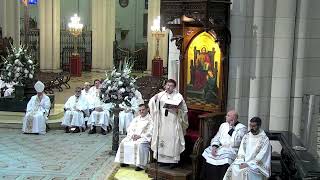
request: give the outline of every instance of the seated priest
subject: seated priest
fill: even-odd
[[[87,127],[87,123],[91,113],[93,111],[94,107],[94,99],[91,94],[90,91],[89,92],[91,86],[89,82],[85,82],[84,85],[84,87],[81,93],[81,95],[85,97],[88,103],[88,108],[85,112],[85,118],[84,118],[86,129]]]
[[[226,118],[226,122],[221,124],[217,133],[211,141],[210,146],[205,149],[202,155],[205,159],[205,161],[202,169],[202,173],[203,179],[209,180],[222,180],[226,171],[229,166],[234,160],[236,157],[241,141],[247,130],[246,126],[242,124],[238,121],[238,114],[233,109],[227,113]]]
[[[89,93],[90,93],[92,97],[96,97],[99,98],[100,94],[100,89],[101,85],[100,80],[96,79],[94,81],[94,86],[93,86],[89,89]]]
[[[271,147],[269,139],[266,134],[261,128],[261,119],[258,117],[253,117],[250,121],[250,132],[246,134],[243,138],[241,142],[237,157],[233,163],[229,167],[224,177],[225,180],[230,180],[228,179],[237,180],[259,180],[268,179],[271,174]]]
[[[114,161],[120,163],[120,166],[124,167],[125,166],[132,165],[136,166],[135,170],[137,171],[141,170],[145,168],[148,161],[149,151],[151,139],[152,135],[151,136],[152,130],[152,123],[150,114],[148,112],[148,107],[144,104],[139,104],[139,115],[133,119],[127,130],[127,136],[122,140],[120,144]]]
[[[75,95],[71,96],[67,101],[64,106],[65,113],[64,114],[64,118],[61,125],[65,127],[65,131],[66,133],[70,133],[70,129],[71,127],[75,127],[75,131],[74,129],[73,133],[78,133],[80,132],[80,128],[83,128],[84,126],[84,114],[88,107],[88,103],[85,97],[81,95],[81,89],[80,87],[76,87],[75,91]]]
[[[88,121],[88,125],[90,128],[89,134],[95,134],[96,132],[96,126],[100,126],[101,128],[101,134],[106,135],[107,128],[109,125],[110,115],[111,103],[106,103],[102,102],[99,98],[95,98],[94,109],[91,113],[91,114]]]
[[[127,105],[123,102],[124,103],[120,104],[120,107],[124,109],[124,110],[119,113],[119,133],[121,134],[125,134],[127,130],[127,128],[130,124],[134,117],[135,116],[138,114],[138,109],[139,104],[143,104],[144,103],[141,93],[137,90],[135,91],[135,95],[130,101],[130,105]]]
[[[44,93],[44,85],[41,81],[37,81],[34,87],[37,93],[37,95],[32,96],[30,100],[27,105],[26,114],[23,120],[23,125],[22,129],[23,133],[32,133],[45,134],[46,132],[46,121],[49,114],[51,104],[50,102],[50,98],[46,95]]]

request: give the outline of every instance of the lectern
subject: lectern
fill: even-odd
[[[80,55],[72,55],[70,58],[70,72],[71,76],[75,76],[80,77],[81,75],[82,68],[82,64],[81,60]]]
[[[163,60],[160,58],[156,58],[152,60],[152,76],[156,76],[159,77],[163,75]]]

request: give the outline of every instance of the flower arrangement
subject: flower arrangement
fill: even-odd
[[[114,67],[111,73],[106,74],[107,78],[102,82],[101,89],[101,98],[104,103],[109,103],[118,104],[125,103],[130,106],[130,101],[134,96],[136,89],[136,84],[135,86],[136,79],[134,78],[130,75],[132,70],[133,64],[133,62],[129,62],[130,58],[125,58],[123,66],[123,68],[120,62],[118,70]]]
[[[4,69],[1,72],[0,76],[3,81],[7,83],[15,83],[18,85],[25,85],[25,84],[27,80],[31,80],[34,78],[34,74],[36,66],[26,46],[22,46],[22,45],[17,48],[12,45],[10,49],[7,49],[8,53],[8,54],[7,58],[2,57]]]

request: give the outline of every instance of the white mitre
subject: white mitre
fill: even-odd
[[[43,92],[45,87],[45,86],[41,81],[37,81],[34,86],[35,90],[38,92]]]

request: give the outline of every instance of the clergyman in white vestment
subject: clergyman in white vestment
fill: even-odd
[[[185,149],[185,141],[184,137],[188,124],[187,112],[188,112],[187,106],[181,94],[175,90],[176,84],[174,80],[170,79],[166,81],[165,91],[159,93],[152,97],[149,102],[150,112],[153,122],[153,133],[152,137],[151,148],[153,151],[154,158],[160,162],[160,166],[164,166],[170,164],[170,168],[175,168],[180,160],[180,155]],[[179,104],[175,105],[164,106],[167,101],[177,102]]]
[[[81,95],[81,89],[80,87],[76,87],[75,91],[75,95],[71,96],[67,101],[64,106],[65,111],[63,120],[61,125],[65,127],[66,134],[70,132],[70,127],[76,127],[76,128],[73,132],[73,133],[77,133],[80,132],[80,128],[82,128],[85,126],[84,119],[84,113],[88,107],[88,103],[86,99],[86,98]]]
[[[87,127],[87,122],[90,116],[90,113],[93,111],[94,107],[94,99],[91,95],[90,91],[89,91],[91,87],[89,82],[85,82],[84,85],[84,89],[81,91],[81,95],[85,97],[88,103],[88,107],[86,111],[85,112],[85,118],[84,118],[86,129]]]
[[[144,103],[141,93],[137,90],[135,92],[135,96],[130,100],[131,106],[127,106],[124,102],[119,106],[125,110],[119,113],[119,133],[124,135],[127,130],[127,128],[130,124],[134,117],[135,116],[137,115],[138,107],[139,105]]]
[[[204,157],[205,161],[203,168],[203,172],[202,173],[203,179],[212,180],[219,180],[223,179],[225,173],[230,164],[233,162],[236,157],[242,138],[247,133],[247,129],[245,125],[241,124],[238,120],[238,114],[233,109],[227,113],[226,118],[226,122],[221,124],[219,130],[215,136],[211,141],[210,146],[205,149],[202,155]]]
[[[94,81],[94,86],[89,89],[89,93],[90,93],[92,97],[97,98],[99,99],[100,95],[100,89],[101,85],[100,80],[96,79]]]
[[[95,134],[96,132],[96,126],[100,126],[101,128],[101,134],[106,135],[107,128],[109,125],[110,115],[110,111],[112,107],[112,104],[110,103],[103,103],[99,98],[95,98],[94,109],[91,113],[91,114],[88,121],[88,125],[90,128],[89,134]]]
[[[140,104],[139,107],[139,115],[133,119],[127,130],[127,136],[122,140],[120,144],[116,155],[115,162],[121,163],[122,167],[129,165],[128,164],[136,166],[136,171],[143,170],[148,162],[150,143],[151,142],[152,124],[151,117],[145,104]]]
[[[224,180],[259,180],[268,179],[271,174],[271,147],[269,139],[264,131],[260,129],[261,125],[261,120],[259,117],[255,117],[250,120],[250,132],[245,135],[242,140],[238,153],[237,157],[233,163],[229,167],[224,177]]]
[[[37,95],[32,96],[30,100],[27,105],[26,115],[25,116],[23,120],[23,124],[22,131],[25,133],[34,133],[45,134],[46,132],[46,123],[47,117],[49,113],[50,107],[51,106],[50,99],[47,95],[44,94],[44,84],[40,81],[38,81],[34,86],[35,90],[37,91]]]

